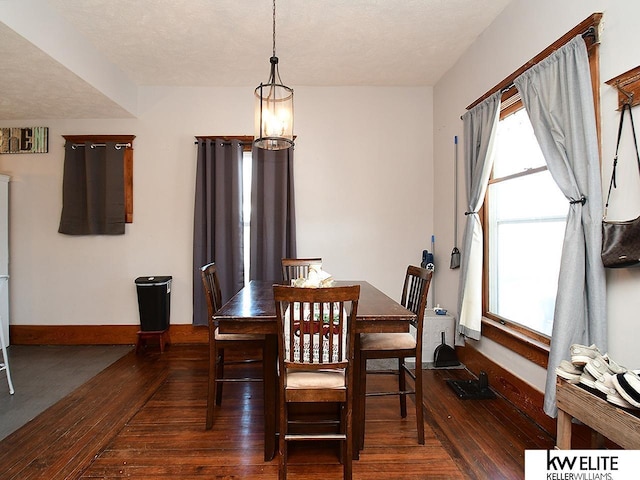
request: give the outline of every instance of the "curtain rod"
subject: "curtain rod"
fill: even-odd
[[[593,26],[589,26],[586,31],[581,34],[582,38],[589,37],[593,37],[594,41],[594,43],[598,43],[598,39],[597,32],[596,28]],[[507,85],[501,89],[500,90],[501,93],[504,93],[510,90],[515,87],[515,85],[512,81],[511,83]]]
[[[252,145],[253,143],[253,141],[239,141],[239,145]],[[224,141],[220,141],[221,144],[226,145],[230,145],[233,143],[230,141],[226,141],[222,140]],[[197,145],[199,141],[197,140],[193,143]],[[211,140],[215,142],[215,140],[211,139]]]
[[[584,38],[592,37],[594,42],[589,45],[592,46],[599,43],[598,29],[602,15],[601,13],[594,13],[540,53],[522,66],[468,106],[467,105],[466,110],[470,110],[477,105],[496,92],[504,93],[514,87],[513,80],[533,66],[546,58],[567,43],[572,40],[575,36],[580,35]]]
[[[581,34],[583,38],[587,37],[591,37],[590,36],[594,38],[594,43],[598,43],[598,38],[596,29],[594,26],[590,26],[586,31]],[[510,90],[515,87],[515,84],[512,82],[499,90],[502,94]]]
[[[119,150],[120,149],[124,147],[131,147],[131,143],[115,143],[115,148]],[[84,147],[87,145],[83,143],[75,143],[71,145],[71,149],[75,149],[78,147]],[[107,145],[104,143],[93,143],[89,146],[92,148],[100,147],[104,147]]]

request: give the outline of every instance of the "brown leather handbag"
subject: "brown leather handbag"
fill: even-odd
[[[629,114],[638,164],[640,171],[640,155],[639,155],[630,103],[625,103],[622,108],[618,132],[616,151],[614,158],[612,174],[605,206],[602,224],[602,250],[601,255],[604,266],[608,268],[624,268],[640,266],[640,216],[634,219],[625,221],[610,221],[606,219],[612,188],[617,188],[616,181],[616,170],[618,159],[618,153],[625,111],[629,111]]]

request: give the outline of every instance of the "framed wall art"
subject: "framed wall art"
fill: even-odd
[[[48,153],[48,127],[0,127],[0,154],[27,153]]]

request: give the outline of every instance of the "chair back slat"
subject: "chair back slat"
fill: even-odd
[[[290,285],[292,280],[300,278],[308,278],[311,265],[322,266],[322,258],[282,258],[282,267],[283,283],[286,285]]]
[[[274,295],[278,325],[279,342],[282,360],[282,367],[311,369],[330,368],[343,368],[349,360],[353,358],[354,336],[352,329],[355,318],[359,293],[359,286],[316,288],[305,288],[274,285]]]
[[[416,315],[415,321],[413,323],[420,336],[422,333],[422,327],[424,315],[427,303],[427,297],[432,277],[432,271],[411,265],[407,267],[401,300],[401,304]]]
[[[203,286],[205,291],[205,295],[208,311],[208,318],[210,325],[213,321],[213,315],[222,307],[222,300],[221,289],[217,272],[217,267],[215,263],[210,263],[201,267],[201,275]]]

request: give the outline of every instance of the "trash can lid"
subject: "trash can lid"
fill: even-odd
[[[135,279],[135,285],[148,286],[164,285],[172,281],[172,276],[142,276],[144,277],[139,277]]]

